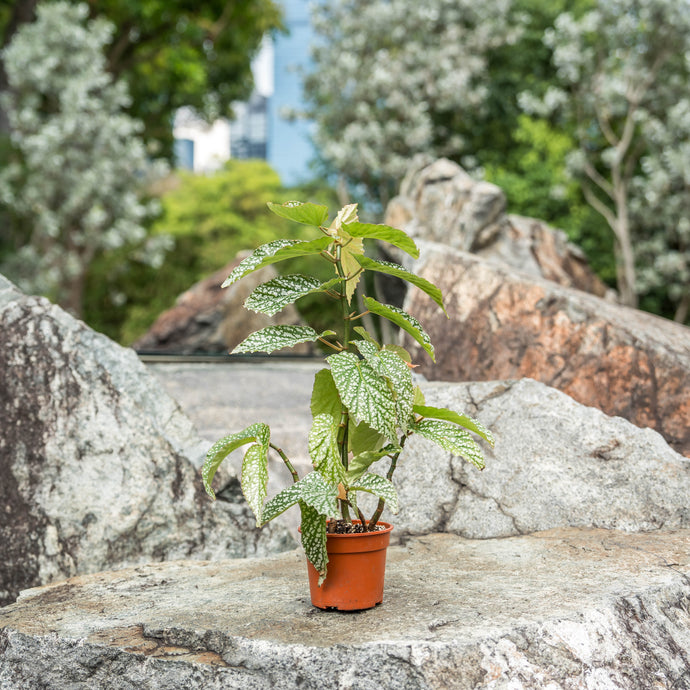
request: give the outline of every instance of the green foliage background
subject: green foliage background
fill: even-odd
[[[91,326],[123,344],[130,344],[145,332],[161,312],[173,306],[177,296],[231,261],[238,253],[286,235],[300,239],[305,233],[305,226],[283,220],[268,212],[266,205],[267,200],[281,203],[291,199],[305,199],[333,207],[337,203],[328,188],[315,185],[298,188],[284,188],[277,173],[263,160],[229,160],[220,172],[210,175],[196,175],[182,171],[167,180],[161,194],[162,213],[150,228],[150,236],[169,235],[174,245],[160,267],[152,267],[131,258],[132,247],[126,247],[115,252],[101,253],[94,262],[88,277],[85,319]],[[321,321],[313,300],[306,298],[299,303],[312,323]],[[293,262],[290,269],[299,272],[299,262]]]

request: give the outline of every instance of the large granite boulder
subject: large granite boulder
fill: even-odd
[[[401,185],[400,192],[387,206],[385,223],[403,229],[416,240],[437,242],[459,250],[473,253],[486,259],[508,265],[530,275],[544,278],[601,296],[613,297],[613,292],[591,270],[582,251],[568,241],[564,232],[552,228],[541,220],[506,214],[506,194],[498,187],[488,182],[475,180],[455,163],[443,158],[432,162],[423,157],[413,162]],[[406,256],[401,254],[397,259],[404,260]]]
[[[621,417],[609,417],[596,408],[583,406],[559,391],[531,379],[517,381],[456,384],[428,383],[422,387],[428,404],[465,412],[477,418],[493,432],[496,442],[494,450],[486,449],[486,467],[483,471],[416,436],[410,439],[394,476],[401,506],[399,515],[385,518],[395,523],[399,535],[449,531],[471,538],[495,538],[565,527],[594,527],[636,532],[690,528],[690,460],[675,452],[658,433],[650,429],[640,429]]]
[[[269,325],[300,323],[300,317],[293,304],[272,317],[245,309],[243,305],[252,290],[260,284],[276,277],[277,273],[271,265],[248,276],[228,288],[221,289],[221,285],[244,255],[240,255],[232,262],[215,273],[194,285],[177,298],[175,305],[161,314],[147,332],[132,345],[139,352],[186,354],[203,353],[227,353],[254,331]],[[305,354],[311,352],[310,344],[302,344],[293,349],[294,353]]]
[[[567,529],[510,538],[473,541],[445,533],[412,539],[389,550],[383,605],[372,610],[348,615],[314,609],[310,604],[303,556],[295,552],[269,558],[216,562],[177,562],[148,565],[118,572],[84,576],[24,593],[16,604],[0,610],[0,689],[27,688],[137,690],[303,689],[324,690],[399,688],[426,690],[573,690],[577,688],[641,690],[690,687],[690,531],[633,535],[607,530]]]
[[[438,284],[443,291],[449,319],[419,290],[409,290],[404,308],[422,323],[436,346],[436,365],[408,336],[404,342],[411,348],[423,374],[430,378],[449,381],[502,380],[531,377],[563,391],[584,405],[595,406],[610,415],[622,416],[638,426],[655,428],[680,454],[690,454],[690,329],[679,324],[498,265],[438,243],[420,243],[421,257],[415,269],[420,275]]]
[[[0,275],[0,545],[0,603],[9,603],[21,589],[77,575],[131,564],[175,558],[222,558],[264,554],[293,547],[293,540],[281,526],[257,531],[254,518],[242,500],[236,477],[228,475],[223,499],[213,504],[204,494],[197,468],[208,445],[200,440],[190,421],[143,366],[133,351],[116,345],[44,299],[25,296]]]

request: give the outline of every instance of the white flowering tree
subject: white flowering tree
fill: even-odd
[[[385,204],[416,154],[457,157],[463,152],[463,141],[454,125],[468,112],[475,114],[482,109],[490,89],[483,79],[489,51],[515,38],[518,32],[509,22],[510,0],[428,0],[421,2],[410,0],[332,0],[317,6],[313,18],[317,39],[313,50],[314,70],[305,78],[305,95],[316,124],[314,139],[323,161],[351,185],[362,185],[371,196]]]
[[[526,110],[542,114],[556,113],[564,125],[575,128],[579,148],[568,157],[571,170],[580,178],[587,202],[606,219],[614,237],[619,295],[627,305],[637,306],[639,295],[670,281],[668,296],[676,305],[676,318],[686,319],[690,296],[690,230],[687,212],[690,201],[689,171],[690,97],[688,90],[690,70],[690,0],[599,0],[595,8],[577,19],[567,12],[558,16],[554,28],[545,33],[545,42],[552,48],[558,83],[539,96],[524,94],[521,101]]]
[[[124,83],[115,83],[105,69],[104,49],[113,35],[112,25],[101,19],[88,21],[88,6],[59,2],[39,6],[36,21],[22,26],[2,55],[9,85],[2,97],[9,121],[14,154],[10,163],[0,173],[0,203],[28,227],[28,242],[13,254],[2,269],[26,291],[49,295],[78,317],[82,312],[84,281],[89,265],[98,251],[144,241],[146,233],[142,223],[153,209],[138,196],[151,168],[140,136],[141,124],[123,112],[130,102]]]

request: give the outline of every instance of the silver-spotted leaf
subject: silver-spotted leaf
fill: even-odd
[[[312,564],[319,574],[318,583],[320,587],[326,577],[328,560],[327,545],[326,516],[321,514],[315,509],[301,500],[299,504],[301,512],[301,541],[307,558]]]
[[[469,432],[452,423],[434,419],[424,419],[415,424],[414,431],[452,454],[467,459],[480,469],[484,469],[485,465],[482,451]]]
[[[308,326],[276,325],[267,327],[255,332],[249,336],[232,350],[232,354],[243,353],[261,352],[270,353],[283,348],[290,347],[306,342],[313,342],[324,336],[333,335],[334,331],[326,331],[318,333]]]
[[[202,468],[202,479],[206,492],[215,500],[215,494],[212,488],[212,481],[218,468],[222,462],[231,452],[244,445],[257,442],[268,447],[270,440],[270,428],[265,424],[259,423],[250,426],[239,432],[225,437],[216,442],[207,453],[205,462]]]
[[[311,472],[297,483],[300,488],[300,498],[303,502],[316,510],[322,515],[334,518],[339,518],[338,503],[337,504],[338,492],[337,485],[332,484],[324,479],[320,473],[316,472]]]
[[[355,482],[349,488],[350,491],[365,491],[371,493],[385,501],[387,506],[392,513],[396,514],[398,511],[398,498],[397,493],[392,483],[384,477],[374,473],[365,473]]]
[[[440,408],[429,406],[422,404],[414,404],[413,411],[417,414],[423,417],[448,421],[461,426],[477,434],[487,441],[493,447],[494,445],[494,438],[490,430],[473,418],[444,408]]]
[[[244,306],[248,309],[271,316],[279,312],[286,306],[293,303],[299,298],[319,288],[321,283],[318,279],[303,275],[293,275],[279,276],[256,287],[245,301]]]
[[[268,202],[267,206],[273,213],[279,216],[299,223],[318,227],[324,224],[328,217],[328,210],[326,206],[296,201],[289,201],[282,204]]]
[[[315,415],[309,435],[309,453],[314,469],[318,472],[329,482],[336,486],[344,480],[345,470],[340,458],[338,440],[339,420],[326,413]]]
[[[287,487],[271,499],[264,505],[261,518],[261,525],[265,524],[284,512],[291,507],[299,502],[300,496],[300,487],[295,483]]]
[[[367,362],[378,375],[385,378],[389,383],[392,389],[396,413],[396,426],[400,428],[403,435],[406,431],[412,412],[414,393],[414,386],[412,382],[411,371],[406,362],[394,351],[384,349],[380,350],[374,345],[365,341],[356,341],[356,345]]]
[[[440,289],[429,281],[409,271],[400,265],[390,262],[375,260],[365,256],[356,256],[357,260],[364,270],[370,270],[398,277],[410,283],[420,289],[432,298],[441,308],[446,313]]]
[[[370,312],[386,318],[395,324],[414,338],[429,355],[434,362],[435,360],[435,354],[433,345],[429,336],[424,330],[419,322],[412,316],[403,310],[391,305],[382,304],[371,298],[365,296],[364,303],[366,307]]]
[[[257,443],[249,447],[245,454],[241,471],[241,483],[242,491],[257,520],[257,526],[261,526],[263,506],[267,493],[268,471],[268,447]]]
[[[349,352],[343,352],[328,357],[332,375],[341,399],[352,415],[365,422],[392,442],[398,443],[396,428],[396,408],[392,390],[387,380],[376,373],[368,363]]]

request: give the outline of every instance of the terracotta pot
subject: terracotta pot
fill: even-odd
[[[318,573],[312,564],[307,561],[312,605],[323,609],[332,608],[339,610],[358,610],[371,608],[382,602],[385,570],[386,552],[393,526],[384,522],[379,522],[385,529],[373,532],[349,534],[327,534],[327,550],[329,558],[327,576],[320,588],[318,584]],[[352,522],[359,523],[358,519]]]

